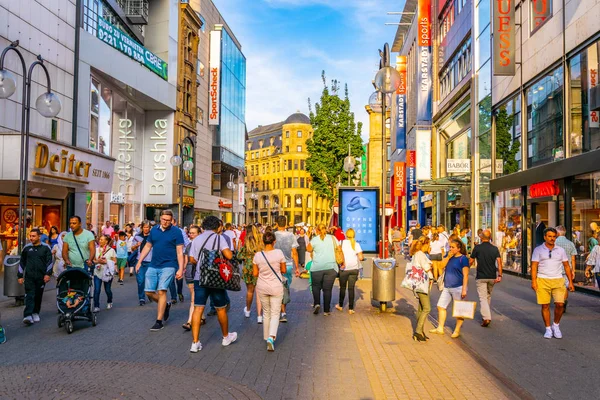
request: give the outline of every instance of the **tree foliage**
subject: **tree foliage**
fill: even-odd
[[[343,169],[343,162],[348,153],[348,145],[350,145],[351,155],[359,159],[363,154],[362,140],[361,135],[362,123],[355,124],[354,114],[350,110],[350,104],[347,85],[345,87],[343,99],[338,95],[339,85],[338,80],[332,80],[330,88],[327,84],[324,70],[322,76],[324,86],[319,102],[314,105],[314,113],[309,100],[310,118],[314,133],[312,138],[307,141],[307,150],[309,154],[306,164],[307,169],[312,179],[312,188],[317,194],[326,198],[331,202],[337,197],[337,184],[341,181],[344,185],[348,179],[348,174]],[[350,174],[354,175],[357,171],[360,163],[357,159],[355,170]]]
[[[520,150],[520,145],[519,141],[513,141],[511,130],[513,123],[513,116],[508,114],[505,107],[502,107],[497,114],[495,123],[496,125],[496,159],[503,160],[503,174],[510,174],[518,171],[519,167],[516,157],[517,154]]]

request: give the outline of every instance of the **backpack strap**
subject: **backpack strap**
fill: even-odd
[[[205,248],[206,244],[209,240],[211,238],[216,234],[214,233],[212,233],[205,241],[201,247],[201,249],[199,251],[197,259],[196,260],[198,264],[200,261],[200,257],[204,248]]]

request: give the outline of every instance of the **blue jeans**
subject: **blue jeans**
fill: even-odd
[[[105,282],[96,276],[94,276],[94,298],[93,296],[94,303],[94,307],[100,307],[100,296],[102,285],[104,285],[105,292],[107,296],[107,303],[112,303],[112,297],[113,297],[111,288],[112,282],[112,278],[109,282]]]
[[[150,262],[142,262],[142,263],[139,270],[136,274],[136,278],[138,290],[138,297],[140,301],[145,301],[145,278],[147,270],[150,264]]]

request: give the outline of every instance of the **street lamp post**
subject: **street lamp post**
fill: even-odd
[[[386,118],[386,97],[390,94],[396,91],[400,84],[400,76],[396,69],[389,65],[389,46],[386,42],[382,51],[380,51],[380,68],[375,77],[374,81],[377,92],[381,93],[382,115],[382,162],[381,205],[381,252],[382,258],[385,258],[386,219],[385,210],[386,191],[387,181],[387,164],[386,137],[385,132],[386,126],[385,122]]]
[[[271,224],[270,211],[269,207],[270,205],[270,200],[268,199],[267,198],[264,202],[265,206],[267,209],[267,224],[269,225]]]
[[[49,74],[42,57],[38,55],[36,60],[27,69],[23,54],[16,48],[20,45],[18,40],[13,42],[3,50],[0,56],[0,99],[8,99],[16,90],[17,81],[14,75],[9,71],[4,69],[4,63],[6,55],[9,51],[15,52],[20,59],[23,73],[23,87],[21,125],[21,157],[19,179],[19,216],[18,239],[18,252],[20,255],[25,243],[26,237],[26,220],[28,180],[29,146],[31,99],[32,73],[35,67],[39,65],[45,73],[47,81],[47,88],[46,92],[39,96],[35,105],[38,112],[43,116],[47,118],[52,118],[58,115],[61,109],[61,103],[58,97],[51,91],[51,82]]]
[[[252,188],[252,193],[250,196],[250,197],[253,201],[254,219],[256,224],[258,221],[258,196],[255,192],[257,191],[257,188],[255,187]]]
[[[235,216],[234,207],[234,192],[237,187],[234,180],[234,174],[232,173],[231,172],[229,182],[227,182],[227,188],[231,190],[231,212],[232,214],[231,223],[234,224],[234,214]]]
[[[178,185],[179,193],[178,218],[179,227],[184,227],[183,214],[183,193],[184,175],[184,171],[189,171],[193,169],[194,165],[192,161],[188,160],[183,161],[183,148],[182,144],[178,144],[178,153],[172,156],[170,160],[171,165],[179,168],[179,187]]]

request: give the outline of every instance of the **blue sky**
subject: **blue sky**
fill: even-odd
[[[215,4],[242,45],[242,50],[247,59],[247,96],[246,119],[248,131],[258,126],[281,121],[297,110],[308,114],[308,97],[313,104],[318,100],[322,90],[321,71],[325,69],[328,82],[334,79],[348,84],[352,108],[356,121],[363,121],[363,139],[368,137],[368,116],[364,108],[373,89],[371,82],[378,69],[379,58],[378,51],[387,40],[391,46],[397,27],[393,25],[384,25],[385,22],[398,22],[399,15],[387,15],[387,11],[402,11],[404,0],[213,0]]]

